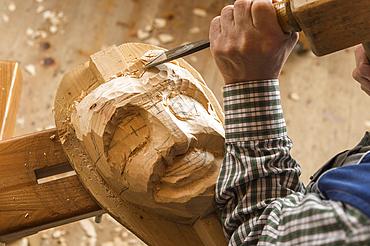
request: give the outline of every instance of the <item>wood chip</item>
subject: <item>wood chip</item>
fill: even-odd
[[[294,101],[299,101],[300,99],[300,98],[299,94],[298,94],[294,92],[289,94],[289,98]]]
[[[62,230],[56,230],[52,233],[52,237],[55,239],[57,239],[66,234],[66,232]]]
[[[195,34],[200,33],[200,28],[198,27],[192,27],[189,31],[190,34]]]
[[[148,39],[147,38],[146,43],[156,46],[159,46],[160,45],[160,41],[156,38],[152,37]]]
[[[36,13],[42,13],[45,9],[46,8],[42,5],[39,5],[36,10]]]
[[[139,29],[137,32],[137,38],[141,40],[144,40],[150,37],[150,33],[144,30]]]
[[[153,26],[151,25],[146,25],[144,28],[145,31],[150,33],[151,32],[153,31]]]
[[[58,31],[58,27],[55,25],[51,25],[49,28],[49,32],[53,34],[57,33]]]
[[[79,221],[80,224],[86,235],[90,238],[96,238],[97,236],[97,234],[95,228],[93,224],[90,220],[86,219],[84,220]]]
[[[158,37],[161,43],[165,44],[170,43],[174,41],[174,37],[173,36],[169,34],[165,34],[163,33],[164,34],[159,34]]]
[[[154,27],[156,28],[160,28],[158,29],[163,28],[167,25],[167,20],[163,18],[155,18],[154,21]]]
[[[365,122],[365,126],[368,128],[370,128],[370,120],[366,121]]]
[[[193,14],[199,17],[206,17],[207,15],[207,14],[206,10],[199,8],[194,8],[193,10]]]
[[[32,76],[35,76],[36,74],[36,69],[35,65],[31,64],[29,64],[25,66],[25,71]]]
[[[8,9],[10,12],[14,12],[16,10],[16,6],[13,2],[8,5]]]
[[[9,16],[6,14],[2,14],[2,20],[6,23],[10,22],[9,21]]]

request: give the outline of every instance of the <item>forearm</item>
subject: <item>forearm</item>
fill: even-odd
[[[217,194],[216,201],[221,210],[225,230],[230,237],[244,221],[257,218],[268,204],[277,199],[298,191],[303,192],[303,185],[299,182],[300,168],[290,155],[291,142],[287,135],[285,122],[280,101],[279,84],[278,80],[269,80],[235,84],[224,89],[226,147],[225,159],[221,170],[217,187]],[[257,228],[248,228],[251,232]]]
[[[299,180],[300,168],[290,155],[291,142],[287,135],[285,123],[280,102],[280,95],[277,80],[239,84],[225,88],[226,140],[226,151],[216,190],[216,201],[221,213],[221,219],[226,233],[230,240],[229,245],[287,245],[302,245],[314,243],[318,245],[341,245],[345,244],[362,245],[368,242],[370,235],[370,221],[358,210],[342,203],[323,199],[316,193],[305,193],[303,185]]]

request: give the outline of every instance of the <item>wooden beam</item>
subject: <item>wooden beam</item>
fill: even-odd
[[[19,67],[19,63],[15,62],[7,61],[0,61],[0,140],[8,138],[12,136],[14,131],[15,125],[15,121],[20,98],[21,90],[22,75]]]
[[[0,241],[8,241],[36,233],[42,230],[101,214],[104,212],[84,189],[77,177],[70,172],[71,168],[56,134],[56,129],[49,130],[15,138],[0,142]],[[48,180],[48,175],[51,175]]]

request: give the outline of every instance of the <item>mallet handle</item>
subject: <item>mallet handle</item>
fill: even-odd
[[[370,61],[370,42],[366,42],[362,44],[364,45],[363,46],[365,50],[368,60]]]

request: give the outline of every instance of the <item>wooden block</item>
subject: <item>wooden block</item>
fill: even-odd
[[[353,46],[370,40],[370,0],[358,0],[354,1],[342,0],[290,0],[292,14],[307,37],[311,45],[312,50],[316,55],[321,56]]]
[[[56,129],[45,131],[11,139],[0,142],[0,241],[7,241],[12,240],[35,233],[39,231],[103,213],[101,209],[85,190],[78,179],[76,175],[55,179],[55,174],[67,172],[72,170],[65,155],[62,147],[58,139]],[[48,175],[48,171],[51,176],[50,182],[46,182],[45,179]],[[39,184],[42,179],[44,183]]]
[[[5,61],[0,61],[0,140],[8,138],[12,136],[14,131],[15,125],[15,121],[20,98],[22,77],[20,68],[19,67],[19,63],[15,62]]]

